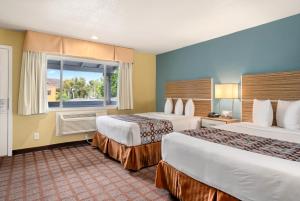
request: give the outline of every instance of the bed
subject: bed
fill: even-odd
[[[251,121],[252,112],[251,107],[253,99],[271,99],[273,107],[276,108],[277,100],[300,100],[300,72],[281,72],[279,73],[274,73],[255,75],[246,75],[242,77],[242,123],[217,126],[213,128],[204,128],[182,132],[174,132],[162,138],[162,158],[157,167],[156,179],[155,183],[157,187],[167,189],[175,196],[181,200],[191,200],[226,201],[240,200],[251,201],[280,200],[290,201],[294,200],[300,196],[300,192],[298,188],[300,184],[300,132],[276,127],[275,121],[273,127],[263,127],[255,125]]]
[[[117,119],[112,116],[99,116],[96,120],[97,130],[101,133],[105,133],[107,137],[118,142],[127,146],[137,146],[142,145],[142,140],[140,134],[140,128],[138,124],[134,122],[128,122],[118,119]],[[151,112],[149,113],[141,113],[136,115],[153,119],[161,119],[168,120],[172,123],[174,131],[178,131],[195,128],[199,127],[200,117],[196,116],[190,117],[184,115],[166,114],[162,112]]]
[[[138,170],[144,167],[155,165],[161,160],[161,137],[169,132],[198,128],[201,116],[205,115],[212,110],[211,88],[212,84],[212,81],[209,77],[204,79],[167,82],[165,90],[165,96],[172,99],[174,102],[180,97],[185,103],[187,99],[192,99],[195,106],[195,115],[191,116],[168,114],[157,112],[142,113],[131,115],[116,115],[100,116],[96,118],[97,132],[94,136],[93,141],[93,146],[97,147],[104,153],[116,160],[120,161],[125,169],[134,170]],[[144,124],[144,120],[149,121],[149,124]],[[163,134],[162,134],[158,131],[163,131]]]

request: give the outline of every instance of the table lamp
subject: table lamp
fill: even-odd
[[[231,117],[233,113],[234,107],[234,100],[239,98],[238,89],[238,84],[236,83],[225,83],[223,84],[215,84],[215,99],[220,99],[219,108],[220,113],[221,111],[221,100],[224,99],[232,99],[232,109],[231,113],[232,113],[230,116],[230,112],[226,112],[228,113],[223,116],[227,117]],[[225,110],[224,112],[226,113]]]

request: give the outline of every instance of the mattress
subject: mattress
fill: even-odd
[[[162,159],[173,167],[191,177],[203,183],[216,188],[242,200],[249,201],[265,201],[269,200],[276,201],[292,201],[300,197],[300,191],[298,190],[300,185],[300,162],[297,162],[269,156],[251,152],[227,146],[206,141],[176,132],[163,136],[162,143]],[[298,132],[274,127],[268,128],[260,127],[256,126],[251,123],[237,123],[226,125],[216,126],[216,128],[231,131],[292,142],[300,143],[300,133]]]
[[[109,116],[100,116],[96,118],[97,131],[113,140],[119,143],[129,146],[134,146],[141,145],[140,129],[137,123],[124,121],[113,118]],[[152,112],[150,113],[145,113],[135,114],[142,116],[157,119],[163,119],[168,120],[172,122],[174,131],[179,131],[187,129],[194,129],[198,127],[199,123],[200,117],[187,117],[183,115],[166,114],[159,112]]]

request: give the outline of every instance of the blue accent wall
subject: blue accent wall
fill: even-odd
[[[269,72],[285,71],[300,70],[300,14],[283,19],[232,34],[193,45],[165,53],[157,55],[157,69],[156,73],[157,95],[157,111],[163,111],[164,105],[164,87],[166,82],[173,80],[196,79],[204,77],[212,77],[215,83],[232,83],[230,82],[240,83],[240,78],[242,74]],[[240,100],[235,100],[235,117],[240,117]],[[231,102],[226,101],[222,101],[222,109],[231,109]],[[218,112],[218,103],[215,99],[214,110]]]

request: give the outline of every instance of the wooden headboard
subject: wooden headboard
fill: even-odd
[[[182,98],[184,102],[185,103],[187,99],[192,98],[195,105],[195,116],[207,116],[208,113],[212,111],[213,107],[212,100],[212,89],[213,85],[212,80],[211,78],[207,78],[203,79],[193,80],[189,80],[171,81],[166,83],[165,88],[165,98],[172,98],[174,102],[179,98]]]
[[[276,121],[276,109],[278,100],[300,100],[300,71],[295,71],[293,72],[285,72],[271,73],[251,75],[243,75],[242,78],[242,121],[251,122],[252,120],[252,115],[253,99],[259,99],[264,100],[268,99],[272,101],[272,103],[274,114],[274,126]]]

